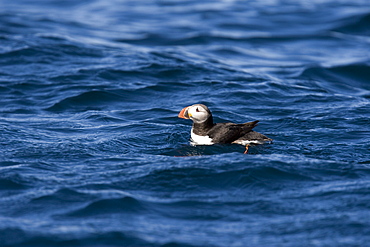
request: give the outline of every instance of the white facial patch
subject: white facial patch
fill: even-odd
[[[191,144],[194,145],[213,145],[212,139],[208,136],[203,136],[197,135],[193,132],[193,128],[191,131]]]
[[[207,120],[209,116],[209,114],[203,107],[199,106],[191,106],[188,110],[189,117],[195,122],[199,123],[203,122]]]

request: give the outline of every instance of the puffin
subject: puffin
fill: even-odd
[[[247,154],[250,144],[262,144],[267,142],[271,143],[272,139],[264,135],[253,130],[253,128],[257,126],[258,120],[241,124],[231,123],[214,123],[212,113],[206,105],[202,104],[196,104],[183,108],[178,115],[179,118],[188,119],[193,121],[191,132],[191,145],[202,145],[225,144],[239,144],[245,146],[244,154]]]

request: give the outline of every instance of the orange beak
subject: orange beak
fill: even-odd
[[[189,117],[187,111],[187,109],[190,107],[186,107],[182,109],[178,115],[179,118],[188,119],[189,119]]]

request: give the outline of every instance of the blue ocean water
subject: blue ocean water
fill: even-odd
[[[0,246],[284,246],[366,246],[370,241],[370,4],[368,0],[297,0],[240,1],[236,0],[205,1],[183,0],[85,0],[79,1],[14,0],[0,2]],[[237,145],[193,146],[189,144],[191,122],[176,117],[182,108],[195,103],[204,103],[212,110],[216,122],[242,122],[261,120],[256,130],[274,139],[274,143],[251,147],[247,155],[243,155],[244,147]]]

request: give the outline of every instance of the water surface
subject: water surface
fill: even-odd
[[[370,242],[370,131],[370,69],[370,4],[366,1],[331,0],[301,1],[150,1],[96,0],[70,1],[14,0],[0,2],[0,241],[5,246],[314,246],[363,246]],[[193,146],[189,144],[191,122],[176,117],[182,107],[203,102],[212,110],[216,121],[243,122],[261,120],[256,130],[275,140],[273,144],[250,147],[248,155],[243,155],[244,147],[237,145]]]

